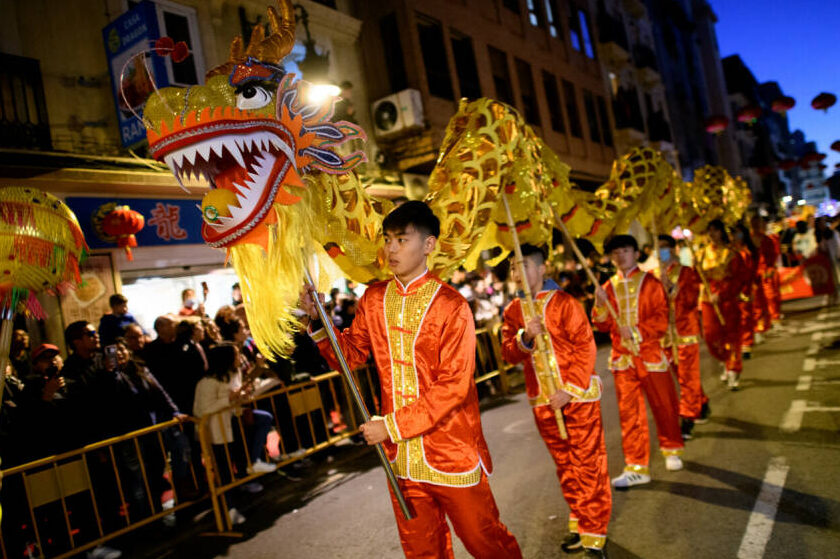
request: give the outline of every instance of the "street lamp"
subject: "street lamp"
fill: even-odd
[[[308,96],[308,102],[319,105],[340,94],[341,89],[328,78],[329,65],[329,52],[318,53],[308,25],[309,21],[309,16],[305,7],[299,4],[294,4],[295,19],[302,24],[306,37],[303,43],[305,50],[304,59],[298,63],[298,67],[310,85]]]

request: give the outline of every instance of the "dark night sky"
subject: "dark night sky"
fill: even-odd
[[[802,129],[808,139],[816,141],[819,152],[829,154],[824,163],[828,164],[827,175],[832,173],[835,163],[840,162],[840,153],[829,150],[830,143],[840,138],[840,102],[826,112],[811,109],[810,102],[816,95],[824,91],[840,96],[840,0],[709,0],[718,17],[717,32],[721,58],[738,53],[759,82],[777,81],[785,93],[795,98],[797,104],[788,114],[791,129]]]

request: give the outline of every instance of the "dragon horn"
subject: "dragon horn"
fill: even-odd
[[[268,8],[267,15],[272,34],[266,39],[262,25],[256,25],[253,30],[246,49],[243,49],[243,42],[241,37],[237,36],[232,42],[230,47],[229,58],[226,62],[208,71],[206,75],[208,79],[212,76],[229,74],[235,65],[244,62],[247,55],[263,62],[278,63],[290,52],[294,45],[295,35],[295,21],[294,8],[289,0],[278,0],[279,13],[273,6]]]
[[[293,49],[295,38],[295,21],[294,8],[289,0],[278,0],[279,13],[272,7],[268,8],[267,15],[272,34],[259,45],[261,60],[278,63]]]

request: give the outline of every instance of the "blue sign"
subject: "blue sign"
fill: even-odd
[[[116,248],[116,239],[106,234],[102,229],[102,222],[105,216],[117,206],[126,205],[145,216],[145,223],[143,229],[135,235],[139,247],[159,245],[186,244],[204,244],[201,234],[202,219],[197,200],[183,200],[125,199],[82,197],[69,197],[64,201],[76,215],[90,249]]]
[[[160,88],[170,85],[164,59],[154,54],[152,48],[155,40],[160,37],[155,3],[145,0],[135,7],[122,15],[103,29],[103,38],[110,72],[122,143],[126,147],[133,146],[146,138],[146,131],[144,125],[133,113],[141,113],[146,100],[155,89],[155,84]]]

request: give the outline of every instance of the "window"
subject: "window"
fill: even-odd
[[[441,98],[454,99],[452,84],[448,65],[442,28],[440,22],[421,14],[417,13],[417,27],[426,75],[430,94]]]
[[[453,29],[450,29],[451,43],[461,95],[463,97],[474,99],[481,97],[481,90],[472,42],[469,37]]]
[[[390,83],[391,91],[400,91],[409,87],[405,70],[403,53],[400,41],[399,30],[395,13],[390,13],[380,19],[380,30],[385,60],[385,64]]]
[[[611,147],[613,146],[613,142],[606,105],[604,97],[599,95],[597,98],[597,108],[600,121],[603,140],[604,145]]]
[[[161,36],[169,36],[176,42],[185,41],[191,53],[186,60],[177,64],[173,64],[170,57],[166,57],[165,61],[171,84],[183,86],[199,84],[199,78],[204,76],[205,70],[195,9],[168,2],[156,1],[158,23]]]
[[[597,116],[593,94],[589,90],[583,89],[583,100],[589,126],[590,140],[597,143],[601,143],[601,135]]]
[[[7,148],[52,150],[52,144],[39,60],[0,53],[0,128],[0,147]]]
[[[540,125],[540,119],[536,96],[531,69],[528,63],[516,57],[515,62],[522,104],[523,113],[527,122],[536,125]]]
[[[526,0],[530,24],[534,27],[542,27],[542,17],[537,5],[537,0]]]
[[[507,53],[488,45],[488,51],[490,59],[492,75],[497,99],[505,103],[513,105],[514,103],[512,91],[510,83],[510,76],[507,63]]]
[[[557,16],[556,0],[544,0],[547,24],[551,37],[563,39],[558,28],[559,20]]]
[[[554,131],[562,133],[565,132],[565,127],[562,114],[561,102],[555,76],[543,70],[542,77],[546,100],[548,105],[551,127]]]
[[[572,83],[566,80],[562,80],[563,90],[571,134],[575,137],[582,138],[582,131],[574,86]]]
[[[595,55],[594,49],[591,38],[590,27],[586,13],[581,9],[573,5],[570,6],[569,21],[570,36],[572,47],[579,52],[584,52],[587,57],[594,59]]]

